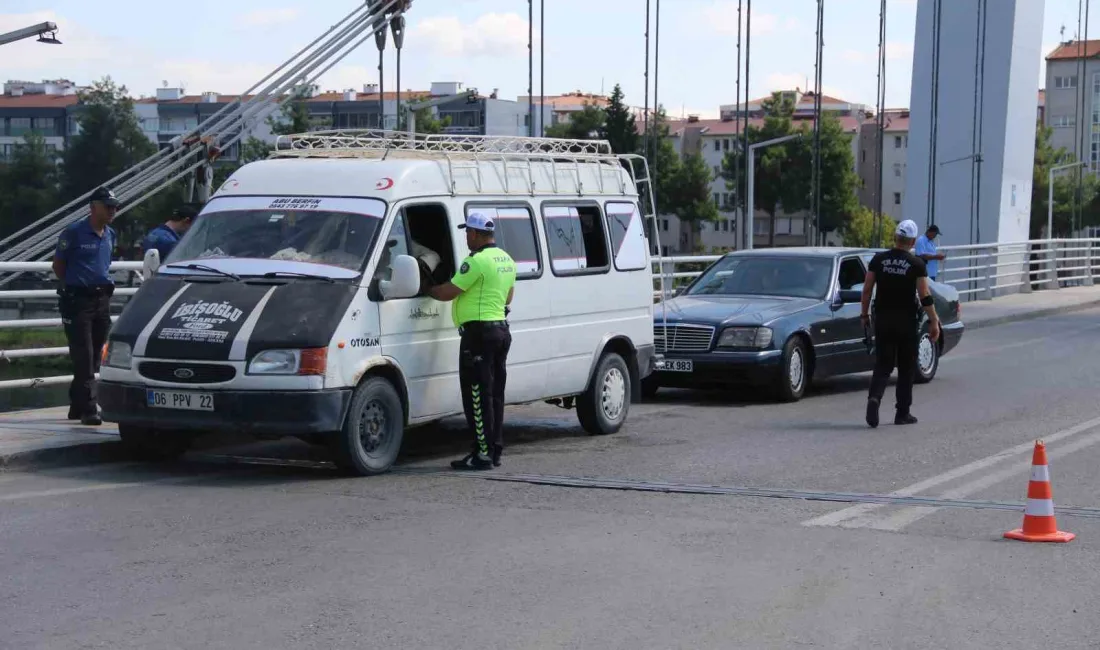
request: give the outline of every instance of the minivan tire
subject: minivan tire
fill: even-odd
[[[396,461],[402,444],[404,429],[404,409],[398,392],[388,380],[378,377],[371,377],[362,382],[354,391],[342,430],[335,433],[332,439],[332,447],[336,465],[343,470],[361,476],[377,475],[387,472]]]
[[[183,433],[160,431],[147,427],[123,423],[117,426],[124,451],[131,456],[143,461],[156,462],[163,462],[175,460],[181,456],[191,447],[192,439],[190,435]]]
[[[607,352],[601,358],[591,378],[588,389],[577,398],[577,415],[583,429],[592,435],[604,435],[616,433],[621,428],[627,417],[630,405],[631,385],[631,377],[626,361],[617,353]]]

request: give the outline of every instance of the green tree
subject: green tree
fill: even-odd
[[[883,222],[879,241],[874,243],[874,212],[864,206],[857,206],[850,217],[840,230],[844,246],[853,247],[890,248],[893,244],[893,234],[896,228],[896,222],[887,214],[882,215]]]
[[[644,152],[653,180],[653,188],[656,193],[656,204],[657,214],[675,214],[678,210],[678,184],[683,176],[681,170],[683,161],[676,151],[670,136],[667,115],[663,107],[659,107],[650,120],[650,151]]]
[[[710,168],[701,153],[695,152],[684,157],[681,163],[674,167],[670,191],[668,198],[674,212],[680,220],[682,229],[687,233],[687,249],[694,253],[696,246],[696,239],[704,223],[716,221],[719,217],[718,206],[712,199],[711,186],[713,176]]]
[[[584,140],[602,137],[607,118],[606,110],[591,103],[585,102],[582,110],[571,113],[567,121],[552,125],[545,129],[547,137]]]
[[[608,106],[604,111],[604,122],[599,131],[601,138],[608,141],[613,151],[619,154],[634,153],[638,151],[639,141],[637,127],[634,116],[625,102],[625,96],[620,85],[616,84],[610,97]]]
[[[25,135],[23,143],[15,145],[10,163],[0,166],[0,236],[4,236],[24,227],[57,208],[59,204],[58,152],[46,144],[44,138],[39,134],[32,132]]]
[[[64,197],[71,200],[93,189],[156,152],[156,147],[141,130],[134,109],[133,101],[127,94],[127,89],[114,83],[109,76],[95,83],[80,95],[80,106],[77,118],[80,130],[70,141],[64,153],[62,184]]]
[[[274,148],[268,143],[253,136],[249,136],[241,145],[240,150],[240,160],[242,165],[261,160],[266,159]],[[215,186],[219,185],[215,180]]]
[[[279,111],[269,116],[265,121],[274,135],[288,135],[308,132],[314,130],[328,127],[331,123],[331,119],[312,116],[309,110],[308,100],[317,90],[317,86],[300,86],[281,102]]]
[[[433,113],[431,108],[423,108],[415,111],[415,132],[419,134],[441,134],[445,128],[451,126],[452,120],[450,116],[444,116],[441,120]]]
[[[1039,124],[1036,131],[1035,152],[1033,171],[1033,191],[1031,199],[1031,218],[1029,226],[1030,237],[1034,239],[1053,236],[1062,237],[1072,234],[1075,213],[1079,214],[1081,222],[1078,227],[1100,225],[1100,184],[1095,175],[1087,173],[1081,179],[1081,197],[1078,203],[1077,185],[1082,169],[1066,169],[1056,173],[1054,183],[1053,235],[1045,233],[1048,216],[1049,182],[1049,172],[1052,167],[1073,163],[1072,154],[1063,148],[1055,148],[1051,143],[1052,129]]]
[[[761,126],[750,126],[747,132],[749,145],[798,133],[800,138],[757,150],[755,164],[754,197],[755,209],[766,211],[770,215],[769,245],[774,245],[776,216],[780,209],[789,214],[810,209],[812,205],[813,127],[804,123],[797,131],[793,125],[794,102],[791,98],[775,92],[772,97],[764,101],[765,120]],[[823,232],[841,230],[858,208],[856,193],[858,182],[850,146],[850,138],[835,115],[827,113],[822,116],[820,137],[821,157],[821,199],[819,228]],[[721,176],[726,179],[727,188],[735,192],[745,187],[746,157],[737,146],[724,157]]]

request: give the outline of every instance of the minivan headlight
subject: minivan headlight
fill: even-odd
[[[115,368],[128,369],[132,368],[132,346],[128,343],[117,341],[109,341],[104,361],[105,365]]]
[[[716,348],[739,349],[764,349],[771,345],[773,338],[773,331],[766,327],[731,327],[723,330],[717,344]]]
[[[312,349],[277,349],[261,351],[250,360],[247,370],[247,374],[272,375],[325,375],[327,363],[327,348],[314,348]]]

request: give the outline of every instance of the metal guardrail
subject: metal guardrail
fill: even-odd
[[[1084,239],[1053,239],[977,245],[943,246],[938,249],[948,257],[941,263],[938,281],[955,287],[963,300],[991,300],[1007,294],[1040,290],[1055,290],[1063,287],[1092,285],[1100,276],[1100,238]],[[664,276],[667,297],[701,274],[709,264],[720,259],[721,255],[677,256],[653,260],[655,284]],[[62,356],[68,353],[68,347],[0,350],[0,361],[24,358]],[[0,381],[0,389],[43,386],[67,383],[72,376],[57,376]],[[0,329],[60,327],[61,318],[0,320]],[[15,272],[50,272],[50,262],[0,262],[0,274]],[[20,291],[0,291],[0,301],[54,298],[57,292],[49,290],[24,290]],[[140,272],[142,262],[114,262],[112,271]],[[129,296],[137,292],[137,288],[118,288],[115,296]],[[655,302],[661,299],[660,291],[654,291]]]

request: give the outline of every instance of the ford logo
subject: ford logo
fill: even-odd
[[[192,330],[208,330],[213,328],[213,324],[209,323],[199,322],[188,322],[183,325],[183,327]]]
[[[179,379],[189,379],[194,377],[195,375],[194,371],[188,368],[177,368],[173,373],[174,376]]]

